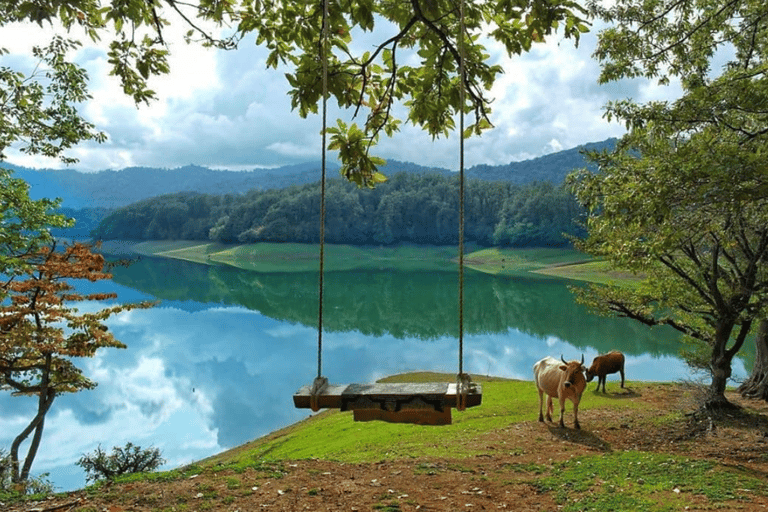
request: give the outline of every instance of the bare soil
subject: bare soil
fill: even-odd
[[[552,492],[543,492],[534,483],[544,468],[573,457],[614,451],[635,450],[709,459],[724,465],[743,469],[762,479],[768,478],[768,404],[744,399],[735,394],[727,396],[731,401],[747,408],[750,414],[736,413],[722,416],[714,422],[704,415],[679,415],[677,419],[668,419],[671,412],[693,410],[694,405],[679,386],[640,386],[609,392],[615,399],[648,402],[651,409],[615,408],[611,410],[587,409],[580,412],[581,431],[536,421],[511,424],[505,428],[476,437],[471,443],[480,455],[466,459],[416,459],[359,464],[349,464],[319,460],[286,461],[238,472],[228,469],[208,470],[173,481],[139,482],[108,485],[96,490],[83,490],[53,497],[44,501],[13,504],[7,512],[40,512],[63,511],[94,512],[206,511],[373,511],[476,511],[480,510],[555,511],[559,508]],[[753,495],[749,501],[710,503],[702,496],[692,496],[687,510],[731,510],[754,511],[768,509],[768,495]]]

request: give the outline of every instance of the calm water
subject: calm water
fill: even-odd
[[[73,464],[82,454],[92,452],[99,444],[107,450],[128,443],[161,448],[169,469],[202,458],[263,435],[305,417],[309,411],[293,409],[291,394],[317,374],[317,273],[266,274],[145,257],[130,268],[116,268],[113,281],[97,284],[102,289],[116,291],[123,302],[160,298],[159,307],[126,313],[109,321],[110,328],[129,348],[125,350],[102,350],[95,358],[81,362],[86,374],[100,383],[96,389],[58,398],[49,413],[42,443],[32,473],[48,472],[58,491],[82,487],[84,471]],[[673,331],[646,328],[630,321],[592,316],[576,303],[565,282],[551,279],[501,278],[470,272],[466,274],[464,371],[531,380],[531,366],[545,354],[572,359],[584,354],[587,362],[598,353],[618,348],[627,354],[628,380],[670,381],[692,376],[677,356],[677,337]],[[368,382],[388,374],[417,370],[457,372],[457,274],[444,272],[359,271],[326,274],[323,373],[333,382]],[[12,398],[6,393],[0,395],[0,447],[7,447],[34,414],[34,399]],[[739,377],[746,373],[738,360],[733,371]]]

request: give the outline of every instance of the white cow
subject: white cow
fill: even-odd
[[[534,379],[539,393],[540,405],[539,421],[544,422],[543,407],[543,394],[547,393],[547,421],[552,421],[553,403],[553,397],[558,397],[560,404],[560,426],[565,427],[563,419],[566,399],[572,400],[574,407],[574,427],[579,430],[578,413],[578,407],[581,396],[586,386],[584,359],[583,354],[581,363],[575,361],[567,362],[561,357],[561,362],[549,356],[537,362],[533,367]]]

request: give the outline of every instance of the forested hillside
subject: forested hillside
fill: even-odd
[[[138,202],[118,210],[107,216],[92,233],[95,239],[161,240],[166,239],[206,240],[228,243],[248,243],[265,241],[313,243],[319,241],[319,183],[276,190],[252,190],[242,195],[209,195],[190,192],[166,195]],[[327,194],[326,241],[332,243],[385,245],[405,242],[427,244],[456,244],[458,240],[458,180],[454,175],[398,173],[372,190],[360,189],[342,180],[329,180]],[[469,179],[466,186],[466,240],[483,245],[542,246],[563,246],[569,242],[562,234],[581,234],[577,222],[582,212],[571,194],[562,187],[545,182],[520,185]]]

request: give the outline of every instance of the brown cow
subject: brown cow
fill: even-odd
[[[566,399],[570,399],[574,406],[574,428],[580,429],[578,418],[578,407],[581,396],[586,386],[586,381],[584,375],[584,355],[580,363],[576,361],[567,362],[561,357],[562,362],[548,356],[538,362],[533,366],[534,378],[539,395],[540,403],[539,421],[544,422],[543,410],[543,394],[547,393],[547,421],[552,421],[553,403],[553,397],[558,396],[560,404],[560,426],[565,427],[563,417]]]
[[[603,355],[599,355],[595,357],[590,367],[586,372],[586,381],[591,382],[596,375],[598,378],[597,392],[602,382],[603,393],[605,393],[606,376],[613,373],[620,372],[621,378],[621,388],[624,388],[625,378],[624,370],[625,358],[621,352],[615,350]]]

